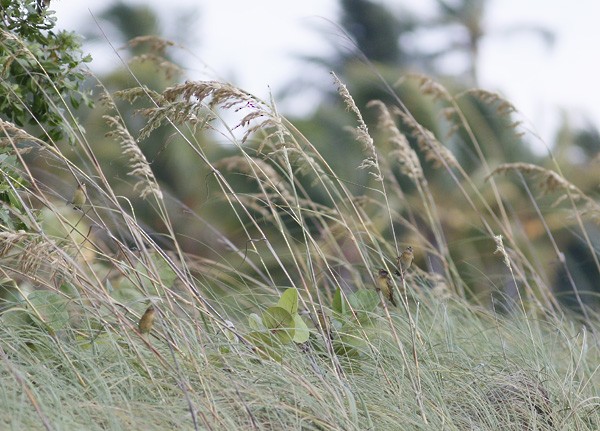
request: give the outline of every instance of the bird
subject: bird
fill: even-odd
[[[406,272],[410,267],[414,258],[413,250],[413,246],[408,246],[401,254],[401,255],[397,257],[397,269],[395,272],[395,274],[403,279]]]
[[[394,297],[394,291],[389,272],[384,269],[379,269],[377,277],[377,290],[382,291],[385,297],[390,301],[393,306],[397,307]]]
[[[78,186],[74,193],[74,194],[70,202],[72,204],[74,209],[78,209],[81,210],[86,201],[87,197],[86,196],[86,185],[84,184],[78,184]]]
[[[142,316],[139,321],[138,327],[141,334],[148,334],[151,330],[154,322],[155,316],[156,310],[155,312],[155,307],[151,304],[146,310]]]

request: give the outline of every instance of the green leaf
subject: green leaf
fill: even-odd
[[[161,281],[164,286],[170,286],[174,283],[177,278],[177,274],[173,270],[171,267],[161,256],[157,255],[154,260],[154,264],[158,271]]]
[[[363,338],[356,334],[341,334],[339,338],[334,341],[334,351],[339,355],[343,355],[349,357],[356,357],[360,355],[361,351],[366,349],[367,344]]]
[[[26,309],[19,307],[13,307],[3,311],[0,315],[0,320],[3,325],[12,326],[23,328],[31,325],[32,321],[30,313]]]
[[[379,297],[376,291],[371,289],[362,289],[348,295],[348,301],[351,306],[356,310],[371,312],[375,310],[379,303]]]
[[[269,333],[257,331],[253,331],[245,335],[245,339],[250,342],[254,345],[259,347],[263,346],[273,346],[273,342],[274,340]]]
[[[255,313],[251,313],[248,317],[248,319],[249,325],[252,330],[259,331],[264,331],[267,329],[266,328],[263,323],[261,318]]]
[[[379,301],[379,296],[375,290],[368,289],[363,289],[356,292],[349,294],[347,298],[348,302],[352,307],[354,311],[353,317],[363,326],[368,326],[374,324],[373,315],[373,311],[378,307]]]
[[[299,314],[294,314],[293,316],[295,332],[292,340],[296,343],[303,343],[309,340],[309,329],[304,321]]]
[[[262,316],[262,321],[267,329],[274,329],[289,328],[292,326],[293,320],[292,315],[288,311],[281,307],[276,306],[270,307],[266,310],[264,312]]]
[[[298,294],[297,289],[293,288],[287,288],[284,292],[280,298],[277,305],[287,311],[291,314],[295,314],[298,310]]]
[[[281,363],[282,357],[280,353],[273,347],[275,339],[268,333],[254,331],[247,334],[245,338],[255,346],[258,348],[256,352],[260,356],[265,359],[271,359]]]
[[[280,341],[284,344],[291,343],[295,333],[293,316],[288,311],[280,307],[274,306],[276,307],[270,307],[262,314],[262,322],[271,333],[277,336]]]
[[[341,315],[343,315],[347,313],[347,306],[346,301],[343,297],[340,288],[338,288],[333,297],[332,306],[333,311]]]

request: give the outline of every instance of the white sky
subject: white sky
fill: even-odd
[[[549,143],[563,107],[568,109],[574,121],[587,116],[600,128],[600,104],[596,101],[600,92],[600,61],[598,55],[600,3],[596,0],[580,0],[568,3],[563,0],[491,0],[487,10],[486,28],[496,35],[487,38],[482,47],[479,67],[481,87],[504,94],[524,115],[530,127]],[[188,25],[197,44],[188,48],[198,61],[190,67],[189,79],[225,78],[260,97],[268,98],[269,88],[276,94],[294,79],[318,72],[313,69],[300,69],[304,64],[294,57],[300,54],[320,56],[330,52],[331,47],[318,30],[323,29],[334,34],[339,32],[332,23],[337,21],[337,0],[304,0],[300,1],[266,0],[174,0],[167,2],[157,0],[137,1],[131,3],[144,3],[156,8],[164,19],[173,22],[175,13],[182,8],[192,11],[197,10],[197,18]],[[80,32],[94,26],[90,13],[99,16],[109,2],[90,2],[79,0],[54,0],[51,7],[57,11],[59,27]],[[500,31],[519,24],[540,24],[555,32],[557,42],[550,50],[536,37],[526,34],[512,36],[500,35]],[[94,50],[95,61],[91,67],[100,70],[117,61],[105,43],[101,50]],[[404,5],[413,9],[415,4],[424,4],[422,0],[383,0],[390,5]],[[328,75],[317,75],[316,79],[322,78],[332,82]]]

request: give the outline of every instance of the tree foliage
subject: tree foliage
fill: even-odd
[[[84,74],[81,68],[82,64],[91,61],[91,57],[82,53],[80,40],[74,33],[54,30],[56,20],[52,12],[40,8],[36,0],[2,0],[0,12],[2,41],[0,43],[0,62],[3,66],[0,71],[0,117],[21,126],[29,125],[41,129],[40,138],[45,140],[56,141],[66,137],[65,112],[68,107],[76,108],[83,102],[90,105],[89,93],[83,87]]]

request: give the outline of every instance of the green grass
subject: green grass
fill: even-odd
[[[597,370],[600,357],[592,335],[582,326],[515,313],[508,319],[454,300],[444,301],[428,297],[413,308],[420,341],[414,341],[405,312],[393,310],[387,319],[379,309],[373,316],[374,326],[365,328],[360,354],[352,358],[327,354],[321,336],[313,332],[308,346],[280,345],[281,363],[262,358],[242,343],[231,343],[221,334],[210,334],[197,323],[184,318],[158,318],[155,336],[146,341],[128,327],[102,332],[94,341],[69,329],[52,336],[37,328],[2,324],[2,428],[39,429],[45,421],[53,429],[194,429],[194,420],[198,429],[445,429],[450,430],[597,429],[600,420],[597,409],[599,380]]]

